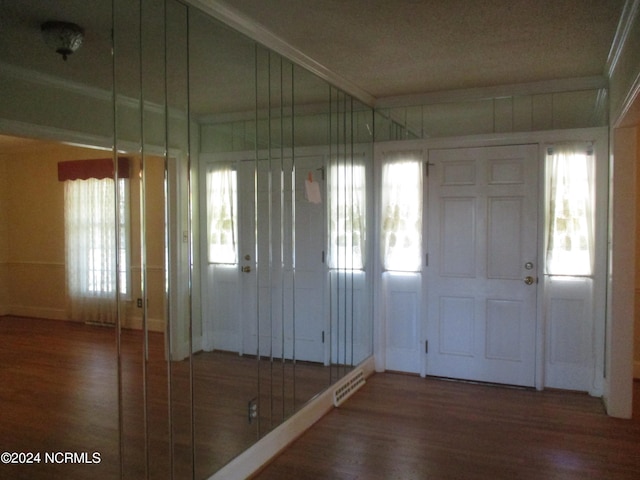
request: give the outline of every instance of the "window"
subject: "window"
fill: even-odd
[[[69,295],[72,297],[105,298],[115,299],[116,288],[118,284],[120,294],[127,296],[130,290],[129,269],[129,201],[128,180],[121,178],[119,182],[117,205],[119,225],[116,226],[116,195],[113,179],[108,178],[102,179],[90,178],[85,180],[71,180],[65,182],[65,228]],[[116,243],[116,227],[118,236]]]
[[[382,173],[381,228],[381,244],[383,268],[388,271],[394,271],[415,272],[421,270],[422,218],[422,159],[421,152],[399,152],[392,155],[386,155]]]
[[[336,162],[329,165],[329,193],[330,197],[329,206],[330,211],[329,218],[330,222],[329,227],[330,242],[329,247],[329,267],[334,269],[359,270],[364,269],[365,247],[365,230],[366,203],[365,166],[346,162]]]
[[[206,176],[207,237],[208,247],[208,263],[225,264],[237,264],[238,259],[237,248],[237,172],[227,165],[211,165],[208,170]]]
[[[546,273],[552,275],[581,276],[591,276],[593,268],[593,257],[594,181],[593,177],[594,157],[591,147],[584,145],[559,145],[548,149],[546,160],[547,174],[547,192],[548,222],[546,260]]]

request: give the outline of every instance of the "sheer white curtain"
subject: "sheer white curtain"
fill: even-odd
[[[126,181],[121,178],[119,192],[119,212],[120,224],[116,226],[116,195],[113,179],[91,179],[84,180],[69,180],[64,182],[65,198],[65,225],[67,281],[71,318],[77,320],[102,323],[116,323],[116,290],[118,283],[116,279],[119,275],[121,294],[128,290],[128,251],[127,247],[128,233],[128,213]],[[120,235],[120,251],[117,250],[116,235]],[[118,262],[121,266],[121,272],[116,271]],[[119,254],[120,262],[115,260]]]
[[[366,180],[365,165],[355,163],[338,161],[329,165],[329,232],[330,238],[329,267],[335,269],[360,270],[364,268],[365,259]]]
[[[237,172],[228,165],[213,165],[208,168],[206,176],[207,235],[208,243],[208,263],[229,264],[234,264],[238,263],[237,252]]]
[[[383,268],[388,271],[401,271],[412,272],[421,270],[422,230],[422,157],[420,152],[400,152],[385,156],[382,172],[381,227],[381,245]]]
[[[593,225],[594,213],[594,155],[590,146],[583,144],[568,144],[551,146],[547,152],[548,226],[546,257],[546,273],[550,275],[583,276],[592,276],[594,257],[594,229]]]

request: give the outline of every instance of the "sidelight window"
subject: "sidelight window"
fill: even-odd
[[[546,158],[547,178],[547,217],[548,221],[546,255],[546,273],[550,275],[581,276],[592,276],[594,257],[594,155],[591,147],[584,145],[557,145],[548,149]]]
[[[228,165],[212,165],[208,170],[206,176],[207,237],[208,247],[208,263],[223,264],[234,264],[238,263],[237,226],[237,172]]]
[[[422,160],[420,152],[399,152],[392,155],[386,155],[382,173],[381,228],[381,245],[383,266],[386,271],[393,271],[413,272],[421,270],[422,224]]]
[[[365,246],[366,190],[364,165],[355,164],[344,162],[338,162],[329,166],[329,189],[330,197],[329,206],[330,212],[329,216],[330,220],[329,228],[330,236],[329,267],[335,269],[360,270],[364,268]]]

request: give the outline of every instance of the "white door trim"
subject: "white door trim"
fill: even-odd
[[[381,187],[380,173],[384,152],[402,150],[427,150],[437,148],[479,147],[534,143],[539,145],[539,161],[542,165],[539,169],[539,188],[544,188],[544,171],[543,167],[544,153],[544,146],[549,143],[568,141],[595,141],[597,155],[602,159],[607,158],[608,146],[608,129],[604,127],[516,133],[477,135],[458,137],[380,142],[374,144],[374,172],[376,197],[375,214],[375,232],[379,232],[380,213],[379,194]],[[596,322],[594,326],[594,387],[590,394],[601,395],[604,382],[604,354],[605,330],[604,326],[606,303],[606,247],[606,227],[595,233],[600,237],[600,246],[596,254],[596,261],[598,276],[594,290]],[[386,345],[385,335],[387,324],[384,315],[381,260],[379,240],[376,236],[374,256],[374,350],[376,371],[383,371],[387,368],[385,355]],[[536,375],[535,388],[544,389],[545,349],[545,322],[542,305],[544,295],[540,292],[538,296],[538,314],[536,332]],[[544,243],[539,239],[538,256],[540,260],[539,271],[543,271],[544,258],[543,253]],[[538,236],[544,235],[544,215],[538,214]],[[606,212],[601,212],[601,217],[595,221],[600,225],[606,225]],[[539,212],[543,212],[544,195],[538,195]],[[606,194],[606,185],[600,185],[598,189]]]

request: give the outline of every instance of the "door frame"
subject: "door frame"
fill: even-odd
[[[605,164],[608,157],[608,127],[589,128],[517,133],[486,134],[458,137],[380,142],[374,144],[374,167],[376,183],[375,232],[380,232],[380,213],[381,169],[386,151],[403,150],[422,150],[426,159],[430,149],[503,146],[518,144],[537,144],[539,168],[538,221],[538,271],[540,275],[544,272],[544,243],[545,221],[544,208],[545,148],[547,144],[571,141],[593,141],[600,165]],[[596,249],[594,285],[594,299],[593,386],[588,393],[600,396],[604,386],[607,258],[607,229],[606,200],[608,188],[608,176],[604,166],[598,169],[599,177],[596,189],[598,197],[596,211],[600,211],[600,216],[596,220]],[[374,351],[376,372],[386,371],[386,341],[387,321],[385,317],[385,306],[381,300],[384,294],[379,235],[375,240],[374,299]],[[544,390],[545,382],[547,328],[544,307],[544,282],[540,282],[537,301],[536,332],[535,389]],[[420,370],[420,376],[426,377],[425,352],[422,348]],[[426,335],[423,316],[419,333],[420,342],[424,343]],[[422,311],[426,312],[426,295],[422,294]],[[423,224],[423,239],[427,238],[426,220]]]

